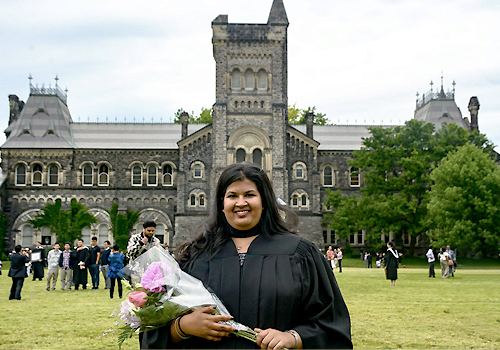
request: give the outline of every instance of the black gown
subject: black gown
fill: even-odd
[[[385,255],[385,262],[387,271],[387,275],[386,279],[395,280],[399,279],[398,278],[397,274],[398,264],[398,260],[393,254],[391,251],[387,250],[386,254]],[[397,250],[396,253],[397,255]]]
[[[37,279],[41,280],[44,276],[44,268],[46,256],[45,257],[45,252],[43,247],[35,247],[32,252],[41,252],[41,258],[42,262],[37,261],[32,263],[33,280]]]
[[[270,241],[259,235],[249,247],[242,267],[234,242],[228,241],[210,261],[206,253],[201,254],[186,271],[209,286],[224,303],[235,320],[252,328],[272,328],[284,331],[290,329],[296,330],[301,336],[304,348],[326,349],[331,348],[352,348],[349,314],[330,267],[317,248],[309,241],[297,235],[274,235]],[[196,337],[192,337],[177,344],[169,344],[170,326],[143,333],[141,348],[147,349],[160,348],[258,348],[255,344],[245,339],[234,336],[215,342]]]
[[[89,258],[90,254],[88,248],[86,248],[79,251],[78,252],[75,248],[72,253],[74,258],[73,281],[74,284],[77,285],[81,284],[86,287],[87,281],[87,272],[89,264]],[[80,261],[85,263],[85,268],[81,269],[79,265]]]

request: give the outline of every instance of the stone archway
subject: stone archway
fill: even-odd
[[[159,225],[163,225],[164,230],[163,233],[164,237],[162,242],[169,245],[170,238],[170,234],[173,230],[172,224],[168,214],[160,210],[153,208],[147,208],[142,210],[141,210],[139,214],[139,218],[137,222],[134,226],[133,233],[139,232],[142,228],[143,223],[147,221],[153,221],[157,224],[157,228],[159,229]]]

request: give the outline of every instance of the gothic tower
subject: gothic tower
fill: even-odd
[[[245,161],[257,164],[263,168],[272,180],[277,196],[287,198],[286,151],[287,99],[287,36],[288,20],[282,0],[274,0],[267,24],[240,24],[228,23],[228,15],[220,15],[212,22],[213,34],[213,53],[216,64],[216,99],[213,116],[213,160],[212,183],[215,183],[223,168],[235,162]]]

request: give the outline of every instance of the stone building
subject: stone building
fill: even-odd
[[[321,203],[327,189],[340,189],[347,193],[359,191],[363,178],[359,171],[348,166],[353,151],[361,148],[362,138],[370,135],[365,125],[313,125],[313,114],[307,115],[306,125],[288,125],[288,100],[287,31],[289,23],[282,0],[274,0],[267,24],[230,24],[227,15],[220,15],[212,22],[213,36],[213,53],[216,64],[216,100],[213,106],[213,122],[209,124],[188,124],[188,114],[181,115],[181,124],[132,122],[78,123],[72,120],[65,92],[56,84],[54,88],[36,87],[30,83],[30,94],[25,104],[15,95],[9,95],[11,113],[6,133],[7,139],[2,148],[2,208],[8,219],[6,246],[10,248],[17,244],[29,246],[40,240],[45,244],[53,244],[56,238],[49,228],[34,229],[29,222],[46,204],[59,199],[67,209],[72,198],[86,205],[99,221],[81,232],[86,243],[95,235],[101,244],[112,236],[109,230],[112,224],[108,212],[112,203],[118,203],[120,212],[130,209],[140,211],[140,217],[135,229],[139,231],[144,220],[157,221],[157,237],[175,247],[199,232],[208,215],[218,176],[228,164],[245,161],[260,165],[272,180],[277,195],[300,214],[299,233],[321,246],[340,243],[337,236],[322,224],[323,211]],[[417,101],[415,118],[435,123],[454,122],[466,128],[477,127],[477,98],[469,107],[475,114],[472,125],[461,114],[454,100],[454,92],[446,94],[442,88],[440,93],[429,92]],[[351,246],[360,247],[364,245],[364,231],[347,238]]]

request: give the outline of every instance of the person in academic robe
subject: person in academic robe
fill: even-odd
[[[21,292],[25,279],[28,275],[26,269],[25,264],[30,261],[25,251],[22,251],[22,247],[18,244],[15,248],[15,252],[10,255],[9,257],[11,264],[9,271],[8,276],[12,278],[12,284],[10,292],[9,300],[21,300]]]
[[[73,282],[75,286],[75,290],[79,290],[79,285],[82,285],[83,289],[87,289],[87,274],[89,263],[90,254],[87,246],[84,246],[84,242],[83,239],[78,239],[78,248],[74,249],[72,253],[74,260],[73,278]]]
[[[44,269],[46,258],[45,251],[43,247],[42,248],[41,243],[42,242],[38,241],[36,242],[36,246],[33,250],[32,253],[41,252],[41,258],[37,261],[32,261],[33,281],[37,279],[42,280],[44,276]]]
[[[226,168],[219,179],[216,191],[216,203],[207,230],[192,241],[181,246],[176,255],[182,269],[205,283],[220,298],[236,321],[250,327],[258,332],[257,344],[230,334],[233,329],[217,322],[231,319],[231,316],[214,315],[212,306],[204,307],[176,319],[168,326],[142,333],[141,348],[146,349],[171,348],[289,348],[314,348],[318,349],[337,348],[352,348],[349,313],[336,282],[331,267],[314,244],[293,232],[289,223],[297,216],[287,208],[278,204],[269,179],[264,171],[258,167],[247,163],[237,163]]]
[[[385,254],[386,278],[391,280],[391,286],[395,286],[396,285],[396,281],[398,278],[397,274],[399,254],[398,254],[397,250],[394,249],[394,243],[388,241],[387,246],[387,253]]]

